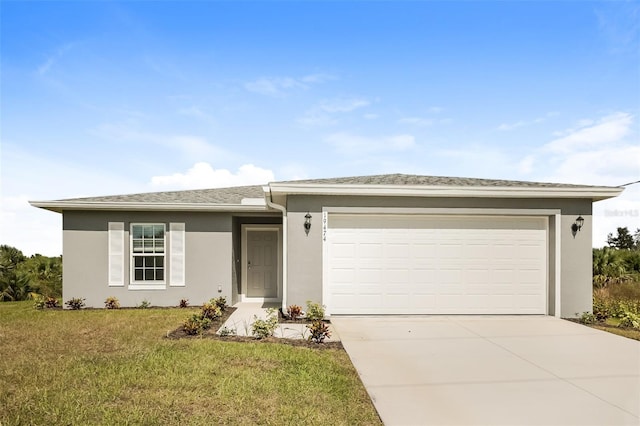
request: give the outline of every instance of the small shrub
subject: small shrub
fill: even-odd
[[[640,315],[627,311],[623,317],[622,318],[619,324],[619,327],[627,327],[629,328],[640,329]]]
[[[579,317],[579,319],[580,323],[585,324],[593,324],[597,321],[595,315],[590,312],[583,312]]]
[[[145,299],[136,307],[142,309],[146,309],[151,307],[151,303]]]
[[[46,308],[51,309],[55,308],[59,308],[60,306],[58,299],[54,297],[47,297],[44,303]]]
[[[596,320],[600,322],[604,322],[611,316],[609,308],[609,304],[603,299],[598,298],[594,296],[593,303],[593,314]]]
[[[328,325],[323,322],[323,321],[319,320],[306,325],[310,332],[310,336],[308,338],[309,341],[316,343],[323,343],[326,338],[330,338],[330,331]]]
[[[34,306],[35,309],[41,310],[45,308],[45,299],[41,297],[39,297],[35,299]]]
[[[40,296],[35,298],[34,307],[36,309],[52,309],[59,308],[60,304],[57,298],[51,297],[47,297],[45,298]]]
[[[225,296],[221,296],[217,298],[213,298],[208,302],[215,305],[223,312],[225,311],[228,306],[226,300]]]
[[[74,310],[78,310],[82,309],[85,305],[85,299],[83,298],[72,298],[65,302],[65,304],[69,309]]]
[[[325,311],[324,306],[320,305],[321,304],[310,302],[312,301],[307,301],[307,307],[306,318],[311,321],[319,321],[323,320],[325,315]]]
[[[119,300],[115,297],[108,297],[105,301],[105,308],[108,309],[119,309],[120,307]]]
[[[222,312],[220,308],[216,305],[212,303],[208,302],[203,305],[201,311],[201,316],[205,318],[207,318],[211,320],[215,320],[221,317],[222,316]]]
[[[181,299],[179,303],[179,307],[182,308],[187,308],[189,306],[189,302],[188,299]]]
[[[278,325],[278,321],[277,310],[273,308],[267,310],[267,319],[261,319],[254,315],[254,321],[251,326],[252,334],[255,338],[260,339],[269,337],[273,336],[274,333]]]
[[[287,308],[287,312],[291,320],[296,320],[300,318],[302,314],[302,309],[300,306],[293,304],[295,305],[291,305]]]
[[[234,328],[229,328],[225,326],[219,330],[218,334],[223,337],[231,336],[235,336],[237,334],[237,330]]]
[[[204,317],[200,314],[194,314],[185,320],[183,324],[183,328],[186,334],[190,335],[194,335],[201,334],[210,327],[212,321],[208,318]]]

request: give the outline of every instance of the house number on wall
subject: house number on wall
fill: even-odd
[[[322,221],[322,226],[323,230],[322,231],[323,237],[323,241],[326,241],[327,229],[327,221],[328,223],[327,215],[328,217],[327,212],[323,212]]]

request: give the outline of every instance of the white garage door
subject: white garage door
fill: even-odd
[[[325,259],[325,287],[326,303],[331,314],[546,314],[547,286],[547,219],[535,217],[447,216],[401,215],[328,214]]]

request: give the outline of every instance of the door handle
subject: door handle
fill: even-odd
[[[248,269],[251,269],[251,261],[248,261]]]

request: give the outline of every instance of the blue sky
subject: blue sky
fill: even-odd
[[[614,185],[640,180],[640,2],[427,2],[149,2],[1,2],[0,6],[1,108],[1,204],[0,243],[15,245],[29,254],[36,252],[52,255],[61,253],[61,216],[28,206],[27,200],[239,185],[300,178],[399,173]],[[640,185],[634,185],[617,199],[596,203],[594,213],[594,247],[603,245],[607,234],[619,226],[640,227]]]

